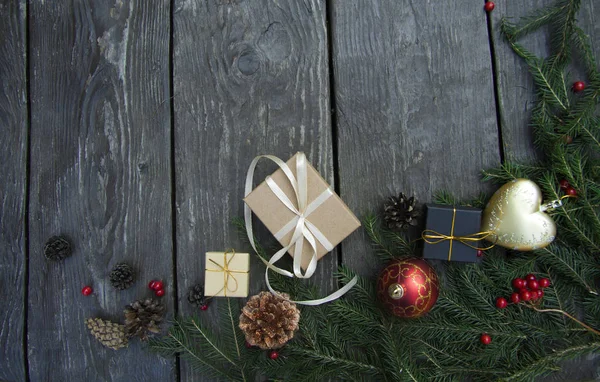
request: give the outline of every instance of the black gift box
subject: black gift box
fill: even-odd
[[[481,242],[472,240],[475,234],[480,233],[481,227],[481,218],[482,212],[480,209],[469,207],[459,207],[444,205],[426,204],[426,229],[423,233],[424,243],[423,257],[431,259],[441,259],[449,261],[474,262],[481,261],[477,254],[477,248],[481,246]],[[459,239],[463,238],[464,243]],[[454,239],[450,238],[452,235]]]

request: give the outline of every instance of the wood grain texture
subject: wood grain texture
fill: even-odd
[[[104,347],[91,336],[84,324],[86,317],[100,317],[122,322],[124,305],[148,295],[147,282],[154,277],[164,279],[168,296],[163,298],[171,316],[174,308],[172,261],[169,75],[169,0],[100,2],[84,1],[56,2],[39,0],[30,2],[31,141],[30,270],[28,318],[28,344],[30,375],[32,381],[110,381],[167,381],[175,379],[174,359],[166,359],[150,353],[139,341],[133,341],[128,348],[116,352]],[[41,249],[49,236],[67,234],[74,246],[74,255],[60,263],[46,262]],[[126,262],[137,268],[137,281],[129,290],[117,291],[109,285],[108,273],[119,262]],[[94,287],[94,294],[85,298],[80,291],[85,284]]]
[[[459,197],[472,196],[483,188],[479,175],[481,170],[499,164],[499,150],[490,53],[485,12],[481,7],[468,0],[449,2],[413,0],[382,0],[369,2],[355,1],[332,1],[334,75],[338,125],[340,190],[342,198],[362,216],[378,209],[385,198],[400,191],[415,195],[423,202],[430,201],[434,192],[446,189]],[[374,274],[378,268],[364,255],[372,252],[365,234],[353,236],[343,244],[343,262],[364,274]]]
[[[2,306],[0,313],[0,380],[13,381],[25,380],[24,328],[26,264],[25,249],[25,203],[26,181],[27,126],[26,51],[25,30],[26,5],[24,1],[1,1],[0,6],[0,178],[0,264],[0,299]]]
[[[496,9],[491,13],[493,29],[493,41],[496,57],[496,68],[501,120],[501,129],[505,155],[508,160],[522,160],[531,161],[537,157],[534,149],[532,132],[529,124],[531,113],[536,101],[534,84],[531,76],[524,61],[514,53],[501,35],[499,27],[502,17],[508,18],[513,22],[517,22],[522,17],[530,14],[534,11],[554,4],[556,0],[534,0],[525,2],[517,0],[510,0],[496,3]],[[589,35],[593,50],[596,55],[596,61],[600,60],[600,26],[597,21],[600,17],[600,4],[593,1],[582,1],[580,11],[577,17],[579,26]],[[550,31],[545,27],[538,31],[522,38],[519,42],[536,55],[544,57],[550,53],[549,45]],[[570,76],[566,77],[568,84],[578,80],[584,72],[580,65],[572,65],[569,70]]]
[[[249,250],[231,224],[232,217],[243,215],[244,182],[248,166],[255,155],[274,154],[285,160],[298,151],[304,151],[311,162],[329,182],[333,183],[333,164],[329,98],[327,44],[324,1],[262,1],[180,0],[175,2],[174,19],[174,89],[177,225],[177,258],[180,312],[187,315],[193,311],[185,299],[188,288],[196,282],[203,283],[204,253],[232,248]],[[336,253],[323,257],[312,281],[318,283],[324,294],[335,286],[332,273],[338,263]],[[251,259],[250,296],[264,290],[264,267],[254,255]],[[277,168],[265,161],[255,177],[258,183]],[[182,363],[182,380],[203,380],[201,376]],[[223,300],[216,298],[209,310],[201,314],[216,317],[215,305]],[[267,244],[271,236],[263,231],[260,237]]]

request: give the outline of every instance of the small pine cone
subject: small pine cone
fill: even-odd
[[[115,350],[128,346],[128,340],[125,331],[124,325],[120,325],[112,322],[103,320],[99,318],[88,318],[86,321],[87,326],[93,336],[101,343],[105,346]]]
[[[165,311],[165,307],[159,300],[155,300],[151,298],[138,300],[129,305],[125,309],[125,331],[128,337],[138,336],[143,341],[147,340],[148,336],[148,333],[159,333],[160,329],[159,326],[163,318]]]
[[[121,290],[127,289],[133,284],[135,275],[133,268],[129,264],[122,263],[115,266],[115,267],[111,272],[109,277],[111,285],[115,288]]]
[[[59,261],[63,260],[68,257],[72,255],[72,248],[70,243],[65,236],[54,236],[47,240],[45,244],[43,252],[46,259],[53,261]]]
[[[410,226],[415,226],[419,223],[417,218],[422,214],[420,210],[417,206],[417,200],[413,197],[408,198],[401,192],[398,197],[392,196],[385,202],[383,208],[384,220],[388,228],[392,230],[399,231]]]
[[[188,295],[187,298],[189,303],[193,305],[195,305],[199,307],[206,304],[205,303],[204,289],[201,284],[196,284],[188,291]]]
[[[246,339],[250,345],[259,347],[262,349],[276,349],[281,347],[294,336],[294,332],[298,329],[298,325],[300,317],[300,312],[294,303],[287,300],[290,296],[282,293],[278,296],[268,292],[263,292],[250,298],[242,310],[239,321],[239,327],[244,332]]]

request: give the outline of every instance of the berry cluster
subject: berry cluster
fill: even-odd
[[[152,280],[148,285],[149,289],[153,290],[156,296],[160,297],[164,296],[165,292],[164,288],[164,284],[162,281],[158,280]]]
[[[562,179],[559,183],[560,187],[565,193],[566,195],[575,196],[573,197],[577,196],[577,192],[569,183],[566,179]]]
[[[550,286],[550,280],[547,278],[541,278],[538,280],[533,274],[529,274],[522,278],[516,278],[512,280],[512,285],[515,290],[510,297],[511,303],[518,304],[519,302],[536,301],[541,300],[544,295],[544,289]],[[506,298],[502,297],[498,297],[496,300],[496,308],[503,309],[508,306],[508,302]]]

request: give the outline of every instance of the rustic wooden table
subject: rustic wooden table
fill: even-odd
[[[0,5],[0,179],[0,381],[67,381],[149,381],[202,380],[184,364],[148,353],[138,342],[118,352],[101,347],[89,334],[82,321],[88,317],[120,318],[124,305],[147,294],[146,281],[160,277],[167,285],[165,300],[170,315],[193,311],[185,299],[188,287],[203,280],[204,252],[232,247],[245,248],[229,220],[242,214],[243,183],[247,167],[253,156],[267,152],[285,158],[298,151],[303,151],[359,217],[377,208],[385,197],[402,190],[426,201],[440,188],[465,198],[486,188],[479,180],[480,170],[498,165],[504,158],[530,159],[533,154],[527,122],[533,99],[532,81],[522,61],[513,54],[494,28],[503,16],[518,17],[553,0],[499,0],[488,20],[481,0],[434,1],[430,0],[140,0],[90,1],[1,0]],[[364,232],[359,229],[320,262],[316,280],[325,292],[335,287],[331,272],[342,262],[367,275],[377,270],[362,256],[370,250]],[[64,262],[48,263],[41,254],[44,242],[55,233],[70,236],[76,253]],[[600,58],[600,3],[590,0],[584,1],[578,22],[590,34],[599,62]],[[125,261],[136,266],[139,282],[121,293],[110,287],[107,274],[115,264]],[[252,261],[251,294],[265,289],[260,264]],[[538,54],[547,51],[547,37],[542,33],[524,42]],[[83,285],[92,285],[95,291],[89,298],[81,295]]]

